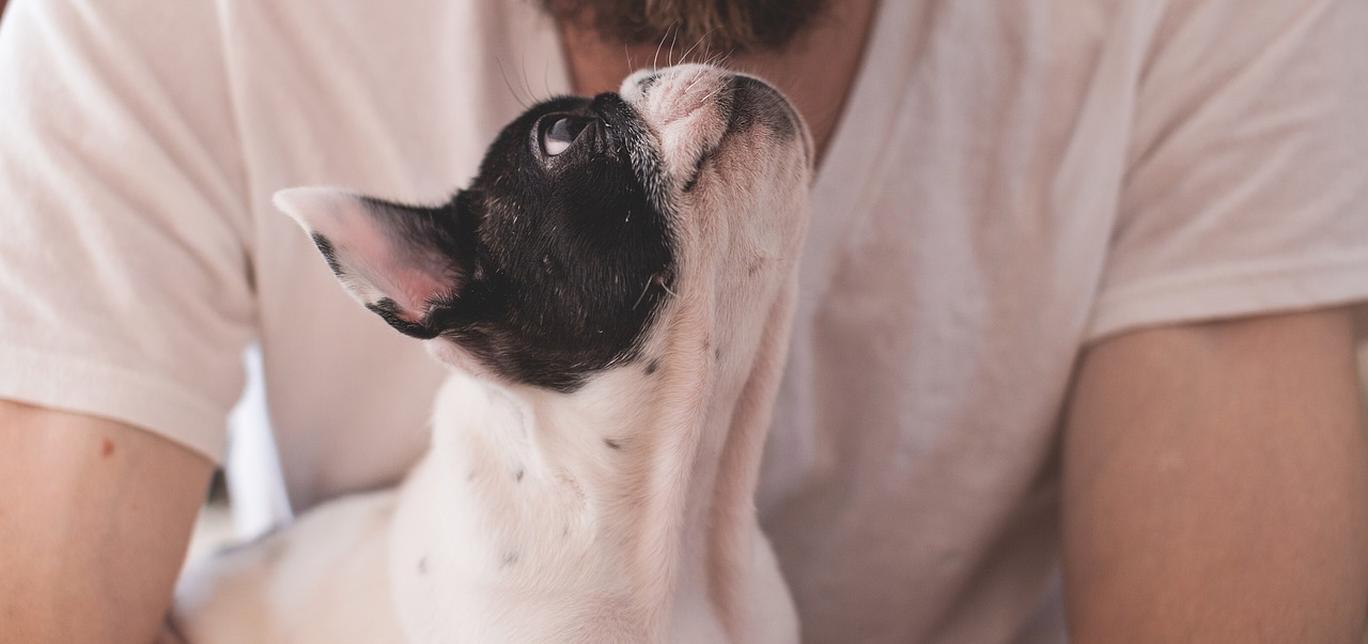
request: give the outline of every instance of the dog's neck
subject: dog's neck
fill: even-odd
[[[746,594],[759,538],[753,495],[772,402],[782,367],[792,289],[783,289],[770,315],[747,330],[727,334],[709,326],[675,325],[669,335],[643,351],[640,359],[596,376],[575,393],[565,394],[530,387],[502,385],[456,373],[438,396],[431,454],[408,485],[425,491],[407,495],[408,504],[427,505],[425,509],[400,508],[418,523],[396,531],[395,571],[401,575],[424,574],[439,563],[432,558],[454,559],[459,572],[448,577],[484,585],[508,583],[545,592],[596,596],[647,639],[707,614],[734,635],[740,593]]]

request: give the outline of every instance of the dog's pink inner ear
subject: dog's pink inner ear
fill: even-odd
[[[334,273],[353,297],[363,304],[387,309],[404,322],[420,325],[431,303],[452,293],[458,288],[459,275],[454,258],[446,256],[432,240],[423,238],[421,232],[427,222],[400,222],[398,218],[422,216],[418,210],[375,200],[334,188],[295,188],[278,192],[274,197],[275,205],[298,222],[310,235]]]

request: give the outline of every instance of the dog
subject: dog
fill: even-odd
[[[301,224],[349,295],[401,333],[423,341],[451,373],[435,399],[431,448],[398,488],[330,501],[257,542],[212,557],[182,578],[168,624],[190,644],[394,642],[558,643],[657,642],[776,644],[799,641],[797,614],[752,504],[759,462],[786,353],[812,171],[813,141],[797,112],[777,90],[759,79],[701,64],[635,72],[616,93],[551,99],[529,109],[498,134],[471,185],[438,207],[405,205],[331,188],[295,188],[276,193],[276,206]]]

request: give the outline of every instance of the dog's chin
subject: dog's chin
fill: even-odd
[[[690,193],[708,180],[710,167],[727,158],[742,166],[754,168],[764,165],[765,157],[788,154],[799,155],[810,181],[813,145],[810,133],[792,105],[777,89],[757,78],[704,65],[682,65],[661,70],[641,70],[624,80],[619,93],[655,131],[659,139],[659,153],[666,173],[680,193]],[[787,181],[789,177],[767,177],[772,181]]]

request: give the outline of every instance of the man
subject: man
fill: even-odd
[[[157,629],[212,463],[223,454],[222,418],[240,390],[239,352],[252,340],[262,343],[270,409],[292,502],[298,511],[333,495],[395,481],[420,450],[437,366],[345,299],[268,196],[286,185],[332,183],[399,199],[432,201],[466,180],[496,128],[527,102],[554,92],[610,91],[631,68],[718,56],[777,82],[811,123],[821,155],[792,354],[757,502],[812,642],[1057,642],[1094,642],[1353,642],[1362,634],[1368,591],[1368,455],[1354,391],[1352,307],[1368,298],[1368,83],[1368,4],[1354,0],[1191,0],[1052,3],[609,0],[468,3],[74,2],[17,1],[0,26],[0,395],[0,640],[21,642],[147,641]]]

